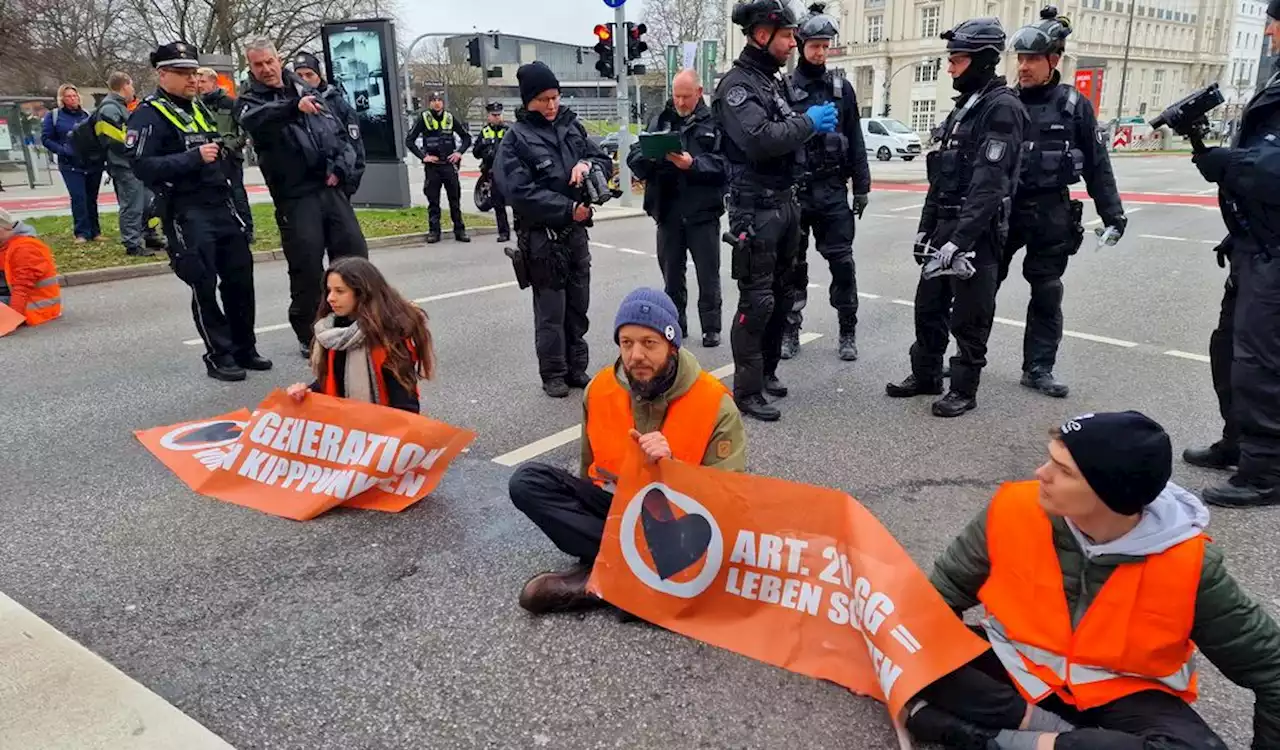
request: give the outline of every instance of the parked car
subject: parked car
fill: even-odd
[[[861,123],[867,155],[874,155],[879,161],[889,161],[895,156],[909,162],[921,153],[922,148],[919,136],[912,130],[894,118],[861,118]]]
[[[610,158],[617,159],[619,144],[619,134],[615,131],[601,137],[593,137],[592,139]]]

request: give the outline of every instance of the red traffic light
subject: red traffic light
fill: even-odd
[[[599,24],[595,26],[594,31],[595,36],[602,42],[610,40],[612,34],[608,25],[604,24]]]

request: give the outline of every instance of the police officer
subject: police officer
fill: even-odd
[[[234,118],[235,98],[222,89],[215,70],[202,67],[199,71],[199,91],[202,104],[213,115],[224,145],[222,164],[227,171],[232,190],[233,202],[240,217],[246,226],[246,237],[251,246],[254,241],[254,227],[252,213],[244,183],[244,149],[247,142],[247,136]]]
[[[555,398],[567,397],[570,387],[583,388],[590,382],[588,347],[586,342],[590,281],[590,257],[587,227],[591,225],[592,206],[583,199],[583,181],[593,166],[607,176],[612,170],[612,160],[591,140],[574,112],[560,106],[559,81],[546,64],[535,62],[521,66],[516,73],[523,106],[499,148],[494,172],[498,188],[512,206],[518,247],[526,259],[532,284],[535,319],[535,344],[544,392]]]
[[[703,101],[703,90],[696,70],[686,69],[673,76],[671,101],[648,125],[648,132],[669,131],[678,135],[682,149],[659,157],[647,157],[639,143],[633,144],[627,158],[634,175],[645,182],[644,208],[657,224],[657,255],[667,294],[675,303],[683,339],[688,337],[687,306],[688,302],[687,259],[692,256],[698,284],[697,306],[704,347],[719,346],[722,326],[722,300],[720,276],[720,218],[724,212],[724,197],[727,187],[727,163],[722,155],[720,130],[710,109]]]
[[[1218,247],[1220,266],[1229,260],[1229,272],[1218,326],[1210,338],[1211,374],[1225,423],[1222,439],[1205,449],[1185,450],[1184,459],[1193,465],[1223,470],[1237,469],[1228,483],[1203,490],[1203,500],[1222,507],[1260,507],[1280,504],[1280,214],[1273,205],[1280,189],[1280,57],[1276,72],[1246,106],[1231,148],[1210,148],[1192,158],[1206,180],[1219,185],[1221,209],[1229,234]],[[1266,31],[1272,55],[1280,51],[1280,0],[1268,2]]]
[[[886,385],[887,395],[897,398],[942,394],[942,362],[951,332],[956,337],[958,352],[951,360],[950,390],[931,406],[935,417],[957,417],[976,407],[976,396],[994,315],[999,263],[1008,234],[1008,219],[1028,117],[1015,92],[995,73],[1005,47],[1006,35],[997,17],[966,20],[940,36],[947,41],[949,75],[958,94],[955,107],[937,133],[941,146],[926,156],[930,187],[915,240],[917,262],[923,266],[915,297],[916,339],[910,350],[912,374],[903,381]]]
[[[731,20],[742,28],[747,37],[745,48],[718,85],[712,108],[723,132],[722,148],[730,170],[728,206],[730,232],[739,239],[732,252],[731,275],[739,285],[739,304],[730,332],[735,367],[734,396],[740,411],[762,421],[780,420],[780,411],[765,400],[763,392],[782,398],[788,391],[776,374],[787,311],[792,310],[795,267],[799,245],[800,211],[793,188],[804,167],[804,143],[816,133],[834,133],[837,122],[836,108],[830,103],[810,106],[803,115],[793,111],[786,100],[780,70],[796,46],[795,29],[805,10],[793,0],[750,0],[735,4]]]
[[[440,91],[429,94],[428,108],[420,114],[406,139],[406,147],[423,162],[425,172],[424,193],[428,201],[428,243],[439,243],[441,230],[440,191],[443,185],[448,200],[455,239],[460,242],[470,242],[463,221],[461,206],[461,191],[458,171],[462,155],[471,145],[472,139],[465,123],[444,110],[444,102]]]
[[[1082,203],[1069,197],[1069,186],[1083,177],[1106,229],[1110,229],[1113,244],[1123,232],[1127,223],[1105,145],[1091,103],[1073,86],[1062,83],[1057,67],[1071,29],[1067,19],[1058,17],[1056,7],[1045,7],[1040,22],[1019,29],[1009,44],[1018,57],[1018,94],[1029,115],[1009,235],[999,267],[999,281],[1003,284],[1018,249],[1026,245],[1022,274],[1030,285],[1024,344],[1021,384],[1052,397],[1067,397],[1068,387],[1054,378],[1053,369],[1063,330],[1063,276],[1070,256],[1078,251],[1084,232],[1081,221]]]
[[[790,103],[798,109],[829,102],[836,106],[838,121],[836,132],[812,138],[807,142],[806,169],[800,184],[801,225],[800,248],[793,288],[794,303],[789,311],[780,354],[787,360],[799,353],[799,335],[807,300],[808,276],[807,250],[810,231],[820,254],[827,260],[832,277],[829,293],[831,305],[837,310],[839,329],[838,355],[843,361],[857,360],[856,331],[858,302],[852,244],[854,236],[855,213],[860,217],[867,204],[871,181],[854,88],[844,77],[826,69],[827,51],[839,33],[835,18],[824,13],[825,4],[816,2],[795,32],[801,53],[794,73],[788,78]],[[853,204],[850,208],[849,181],[853,182]]]
[[[344,125],[344,136],[353,149],[355,156],[355,165],[353,170],[344,176],[342,188],[349,197],[355,194],[359,187],[365,170],[366,157],[364,143],[362,139],[358,114],[348,101],[341,85],[328,83],[323,76],[319,60],[316,56],[303,50],[294,56],[292,66],[294,71],[303,82],[317,91],[321,102],[327,111],[332,112]]]
[[[142,102],[128,119],[125,143],[138,178],[155,194],[167,241],[171,269],[192,289],[192,310],[197,330],[205,345],[204,361],[210,378],[226,381],[244,381],[247,369],[266,371],[273,365],[257,353],[254,329],[255,310],[252,257],[245,236],[245,228],[234,208],[226,172],[219,160],[224,157],[212,115],[199,103],[197,89],[198,49],[180,40],[160,47],[149,58],[157,72],[159,88]]]
[[[368,257],[368,247],[346,191],[357,168],[355,152],[348,139],[347,123],[323,101],[319,93],[284,66],[273,43],[267,40],[250,40],[245,51],[252,78],[237,100],[235,116],[242,128],[252,137],[261,168],[275,205],[275,213],[288,266],[291,298],[288,315],[303,357],[310,356],[314,323],[323,291],[323,275],[326,250],[330,261],[346,256]]]
[[[497,242],[509,242],[510,236],[506,204],[501,194],[493,183],[493,168],[501,143],[509,128],[503,117],[503,106],[501,102],[491,102],[486,106],[487,122],[475,144],[473,155],[481,161],[481,179],[490,181],[490,196],[498,231]]]

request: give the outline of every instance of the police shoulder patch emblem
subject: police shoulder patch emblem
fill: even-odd
[[[726,94],[726,100],[730,106],[739,106],[748,98],[748,92],[743,86],[735,86]]]
[[[132,148],[136,144],[138,137],[138,132],[135,130],[128,130],[126,134],[125,143],[125,148]]]
[[[1105,144],[1105,134],[1100,130],[1096,130],[1095,134],[1098,144]]]
[[[997,163],[1001,161],[1006,151],[1006,142],[998,140],[991,140],[988,144],[985,154],[985,158],[992,163]]]
[[[348,125],[348,134],[352,140],[359,140],[360,136],[360,131],[359,126],[355,124],[350,124],[352,125]]]

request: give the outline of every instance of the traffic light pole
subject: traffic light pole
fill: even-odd
[[[620,127],[618,146],[619,174],[619,187],[622,191],[621,204],[625,207],[631,207],[634,202],[631,186],[631,172],[626,158],[630,148],[631,135],[629,126],[630,118],[629,84],[627,70],[628,37],[626,27],[626,12],[623,4],[619,4],[615,11],[615,30],[614,34],[616,89]]]

